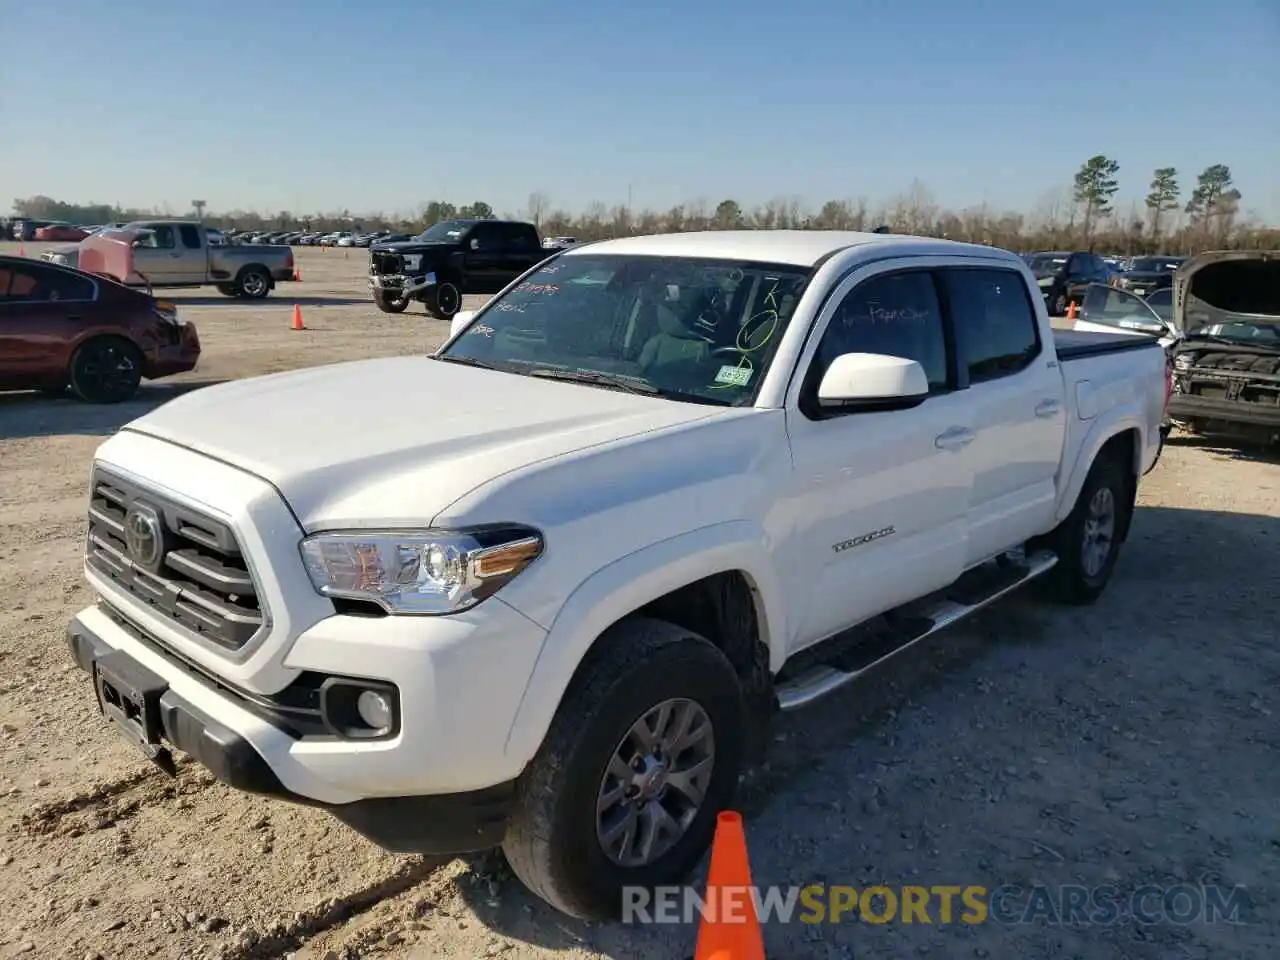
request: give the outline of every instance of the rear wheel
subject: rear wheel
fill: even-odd
[[[746,723],[743,697],[735,671],[722,652],[705,638],[668,622],[638,618],[617,624],[604,633],[571,685],[540,749],[518,783],[516,808],[502,846],[513,872],[536,894],[561,911],[580,918],[616,919],[622,911],[624,888],[677,885],[700,860],[712,839],[717,813],[732,801],[743,761]]]
[[[408,298],[402,296],[398,297],[389,294],[385,292],[380,291],[374,293],[374,300],[379,309],[384,312],[397,314],[403,312],[408,306],[409,302]]]
[[[128,399],[134,395],[141,381],[143,357],[135,345],[119,337],[97,337],[86,342],[77,349],[71,361],[69,375],[69,385],[74,395],[82,401],[93,403],[117,403]]]
[[[454,283],[447,281],[443,281],[428,289],[425,302],[427,312],[438,319],[449,320],[461,309],[462,301],[462,293]]]
[[[1116,458],[1105,453],[1093,465],[1071,513],[1048,537],[1048,545],[1058,556],[1058,562],[1045,578],[1045,584],[1054,598],[1062,602],[1080,605],[1094,603],[1104,591],[1113,573],[1132,506],[1125,474]]]
[[[263,267],[251,266],[243,269],[237,277],[236,286],[240,296],[249,299],[263,299],[269,295],[271,288],[271,278]]]

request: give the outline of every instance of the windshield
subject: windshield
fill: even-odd
[[[812,272],[805,268],[762,263],[670,257],[585,254],[562,256],[541,267],[524,282],[486,306],[467,331],[437,355],[446,359],[469,360],[524,375],[592,376],[602,385],[612,377],[620,390],[633,382],[637,391],[695,402],[741,407],[752,402]]]
[[[1172,291],[1170,287],[1151,293],[1145,300],[1148,306],[1163,320],[1168,322],[1172,321],[1173,310]]]
[[[416,239],[424,241],[436,241],[457,240],[470,224],[465,221],[451,220],[453,221],[441,221],[424,230]]]
[[[1135,259],[1129,269],[1132,272],[1172,273],[1183,263],[1183,258],[1148,257]]]
[[[1032,257],[1029,263],[1030,269],[1035,272],[1055,272],[1065,265],[1068,259],[1066,255],[1050,254],[1040,254]]]

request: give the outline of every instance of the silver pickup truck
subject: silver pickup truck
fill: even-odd
[[[101,231],[77,243],[53,247],[42,253],[41,258],[60,265],[81,268],[81,251],[98,244],[110,244],[132,235],[132,266],[140,277],[126,280],[128,284],[149,285],[156,288],[191,287],[213,285],[225,296],[252,299],[266,298],[277,283],[295,280],[295,266],[292,249],[287,246],[263,245],[223,246],[211,241],[205,227],[197,221],[167,220],[134,221],[118,229]]]

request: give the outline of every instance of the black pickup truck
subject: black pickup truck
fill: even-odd
[[[391,243],[377,243],[370,247],[369,283],[375,303],[383,312],[400,313],[414,300],[424,303],[428,313],[440,319],[449,319],[461,309],[463,295],[496,293],[521,274],[556,252],[543,249],[536,227],[531,223],[485,219],[441,220],[413,239]]]

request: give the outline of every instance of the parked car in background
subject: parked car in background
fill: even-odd
[[[1144,297],[1157,290],[1171,288],[1174,274],[1187,258],[1178,256],[1151,256],[1135,258],[1125,271],[1118,277],[1118,285],[1123,289]]]
[[[75,245],[52,248],[41,254],[41,259],[56,264],[112,274],[128,284],[161,288],[213,285],[226,296],[259,299],[268,296],[277,283],[293,281],[294,277],[293,253],[290,248],[258,245],[215,245],[208,242],[206,229],[197,221],[151,220],[131,223],[122,228],[100,232]],[[120,244],[130,246],[131,267],[137,273],[126,277],[100,267],[102,257],[118,261]],[[86,253],[98,258],[93,265],[85,261]]]
[[[1142,298],[1130,290],[1090,290],[1075,329],[1159,336],[1170,354],[1173,379],[1169,418],[1188,432],[1231,437],[1264,444],[1280,443],[1280,254],[1266,251],[1216,251],[1185,259],[1173,275],[1173,284]]]
[[[431,315],[447,320],[461,309],[463,295],[497,292],[522,273],[552,254],[542,247],[536,228],[530,223],[489,219],[457,219],[438,222],[411,240],[394,243],[380,243],[370,246],[370,285],[376,305],[385,312],[402,313],[411,301],[422,302]]]
[[[35,230],[33,239],[39,242],[76,242],[89,235],[91,231],[85,228],[64,223],[43,226]]]
[[[1108,284],[1112,274],[1102,258],[1095,254],[1085,251],[1070,252],[1041,252],[1032,255],[1027,262],[1037,280],[1039,287],[1051,316],[1060,316],[1066,314],[1071,303],[1081,304],[1090,283]]]
[[[40,389],[53,395],[68,390],[82,401],[111,404],[131,398],[143,379],[156,379],[195,369],[201,352],[196,327],[178,319],[176,305],[107,279],[26,258],[0,256],[0,389]]]

